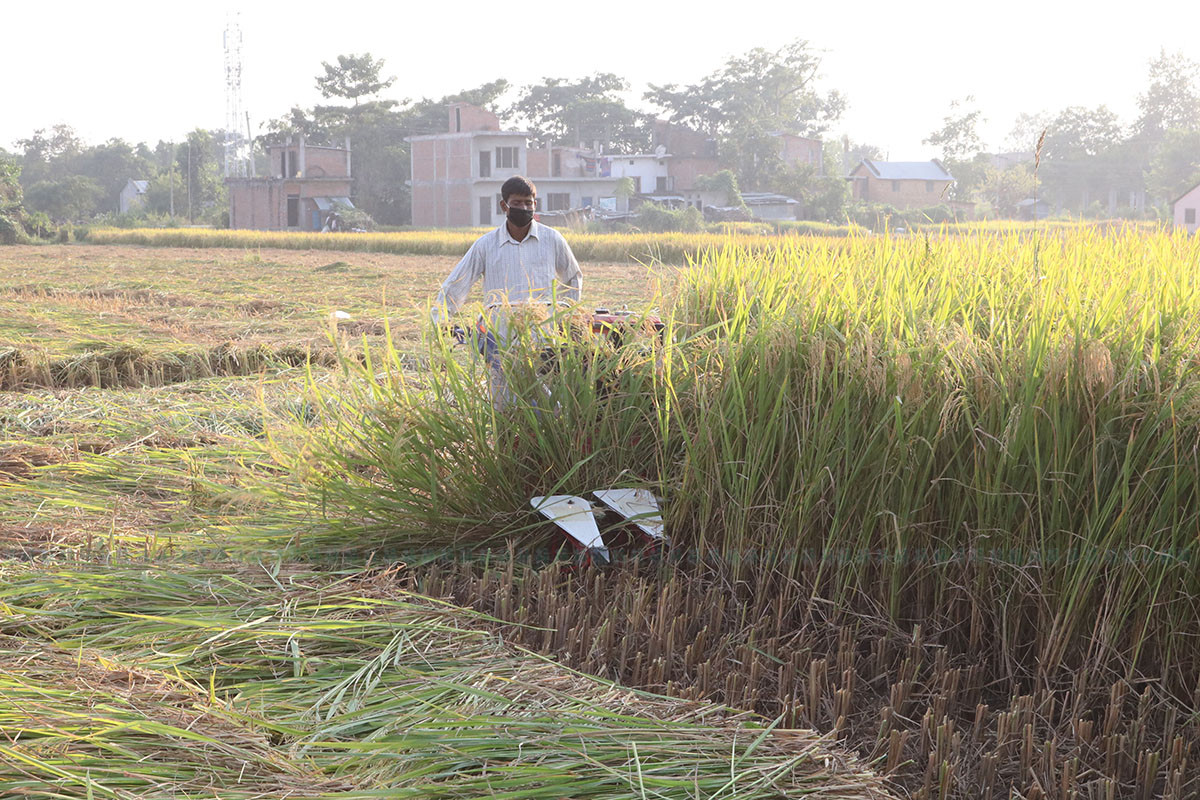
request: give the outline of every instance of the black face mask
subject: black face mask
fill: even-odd
[[[510,207],[507,211],[507,219],[515,228],[523,228],[527,226],[532,222],[534,212],[529,209]]]

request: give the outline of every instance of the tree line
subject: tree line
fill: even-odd
[[[383,225],[406,225],[411,219],[409,136],[445,132],[447,104],[466,101],[497,113],[505,127],[525,129],[542,144],[568,145],[599,142],[607,153],[645,152],[651,147],[654,121],[661,118],[700,132],[715,142],[717,157],[743,190],[779,192],[799,199],[807,217],[841,222],[856,215],[843,175],[862,158],[881,158],[880,147],[827,136],[847,106],[841,92],[819,88],[820,57],[807,41],[798,40],[776,50],[758,48],[732,58],[692,84],[651,84],[641,98],[651,111],[631,107],[625,100],[631,84],[615,73],[603,72],[577,78],[544,78],[540,83],[514,88],[504,77],[443,97],[395,100],[382,96],[395,82],[383,61],[366,53],[342,55],[322,64],[315,83],[326,103],[296,108],[264,125],[253,143],[261,174],[266,174],[265,147],[299,134],[312,144],[336,144],[351,138],[355,168],[355,203]],[[1021,201],[1035,194],[1066,213],[1160,215],[1169,201],[1200,180],[1200,83],[1196,64],[1180,54],[1161,53],[1150,63],[1145,88],[1138,98],[1139,117],[1126,126],[1105,106],[1023,114],[1015,121],[1004,159],[986,150],[978,132],[984,115],[971,97],[957,102],[924,141],[940,150],[943,162],[957,179],[952,199],[974,201],[983,215],[1012,216]],[[65,124],[17,140],[15,153],[0,152],[0,160],[18,172],[26,215],[38,221],[61,222],[116,218],[117,196],[129,178],[149,181],[141,216],[219,225],[226,221],[222,131],[196,129],[179,141],[130,144],[118,138],[88,146]],[[826,139],[824,168],[786,165],[780,155],[778,132]]]

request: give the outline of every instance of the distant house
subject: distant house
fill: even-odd
[[[799,207],[798,200],[779,194],[742,192],[742,199],[755,220],[796,220]]]
[[[1172,202],[1174,226],[1178,228],[1184,228],[1191,234],[1195,234],[1200,226],[1198,219],[1200,215],[1200,184],[1198,184]]]
[[[549,225],[576,218],[584,208],[609,219],[632,212],[640,203],[649,202],[672,207],[693,206],[703,211],[706,206],[725,201],[718,193],[700,190],[696,185],[697,178],[720,170],[715,141],[685,127],[661,121],[654,122],[652,153],[614,153],[602,151],[600,143],[536,144],[528,131],[502,130],[498,116],[468,103],[450,104],[445,132],[407,137],[411,147],[411,177],[413,225],[443,227],[496,225],[502,218],[499,189],[509,176],[520,174],[533,180],[538,190],[537,211]],[[634,185],[632,198],[617,189],[625,177]]]
[[[119,195],[118,202],[118,209],[121,214],[129,213],[133,208],[144,206],[148,189],[149,181],[129,179]]]
[[[852,185],[853,198],[864,202],[885,203],[900,208],[922,208],[948,203],[947,193],[955,179],[937,159],[915,162],[895,162],[864,159],[846,176]]]
[[[351,199],[351,158],[349,140],[341,147],[309,145],[301,138],[268,148],[269,175],[265,177],[230,177],[225,180],[229,189],[230,227],[264,230],[288,230],[321,231],[337,208],[354,208]]]
[[[811,165],[819,174],[823,174],[823,142],[819,139],[780,132],[774,132],[770,134],[779,140],[780,156],[786,166]]]
[[[1028,220],[1037,220],[1044,219],[1050,215],[1050,206],[1045,200],[1032,198],[1027,198],[1016,203],[1017,215],[1019,219]]]

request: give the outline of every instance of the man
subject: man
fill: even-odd
[[[555,230],[532,219],[536,203],[536,186],[523,176],[512,176],[501,187],[501,206],[506,219],[498,228],[481,236],[459,262],[444,282],[431,310],[431,318],[435,325],[442,324],[461,306],[475,282],[483,278],[484,303],[488,319],[487,330],[479,336],[478,345],[491,370],[493,402],[500,408],[509,397],[500,354],[509,339],[509,316],[516,306],[551,306],[557,302],[577,303],[580,299],[582,280],[578,263],[565,239]]]

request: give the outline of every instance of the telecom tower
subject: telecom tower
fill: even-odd
[[[242,36],[237,14],[228,20],[224,33],[224,54],[226,97],[226,113],[224,151],[225,177],[245,178],[253,176],[253,168],[248,118],[244,118],[241,93],[242,75]],[[238,130],[246,124],[246,136],[242,136]]]

